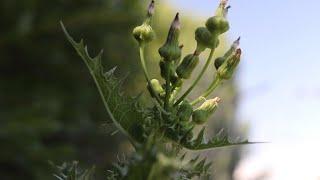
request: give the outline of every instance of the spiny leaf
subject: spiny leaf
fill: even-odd
[[[194,143],[195,141],[195,145],[200,145],[206,143],[205,136],[205,128],[204,126],[200,132],[199,132],[198,136],[195,140]]]
[[[75,161],[71,164],[64,163],[60,166],[56,166],[54,163],[50,162],[49,162],[51,166],[53,166],[56,172],[52,175],[59,180],[93,180],[94,178],[94,172],[95,168],[93,167],[89,169],[82,171],[78,168],[78,163],[79,162]]]
[[[205,158],[200,161],[195,165],[195,170],[201,171],[204,170],[204,166],[205,166],[206,159]]]
[[[191,164],[195,164],[198,160],[200,157],[200,155],[197,155],[195,158],[190,160],[189,163]]]
[[[60,22],[64,33],[69,41],[83,60],[87,66],[95,82],[101,96],[106,109],[109,115],[113,122],[120,131],[129,137],[134,142],[143,142],[143,132],[141,124],[141,121],[143,121],[143,111],[137,109],[137,104],[138,99],[134,98],[129,98],[122,95],[123,94],[120,89],[123,81],[118,79],[114,76],[115,68],[105,73],[102,64],[102,59],[103,50],[97,56],[93,58],[89,55],[87,46],[85,46],[83,40],[78,43],[71,37],[64,26],[62,22]]]
[[[181,145],[184,147],[190,150],[204,150],[217,148],[222,147],[232,146],[239,145],[245,145],[261,143],[262,142],[250,142],[246,140],[242,141],[234,142],[230,141],[228,135],[221,137],[221,135],[215,136],[208,142],[207,143],[204,131],[205,133],[205,128],[203,128],[198,135],[196,139],[189,141]]]

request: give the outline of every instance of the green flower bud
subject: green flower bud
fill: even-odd
[[[174,20],[171,25],[167,38],[166,43],[159,49],[159,53],[162,58],[166,61],[173,61],[179,59],[181,56],[181,49],[179,45],[180,26],[179,15],[179,13],[177,13]]]
[[[199,56],[193,54],[189,54],[183,59],[181,63],[178,67],[176,71],[179,77],[185,79],[186,79],[190,78],[191,74],[199,62]]]
[[[189,102],[185,101],[183,101],[179,107],[177,115],[178,116],[180,121],[189,121],[190,118],[193,112],[193,108],[191,104]]]
[[[226,80],[231,78],[234,72],[240,61],[241,55],[241,49],[237,49],[235,53],[230,57],[226,59],[224,63],[220,66],[217,72],[217,75],[222,79],[226,79]]]
[[[155,93],[158,93],[156,94],[162,96],[166,93],[165,92],[159,81],[156,79],[152,79],[150,82],[151,86],[150,88],[149,84],[148,87],[147,85],[149,92],[150,92],[152,97],[156,96],[154,95],[152,90],[151,88],[152,87]]]
[[[135,27],[133,31],[133,35],[136,40],[137,40],[140,45],[148,43],[155,39],[155,33],[152,28],[150,24],[152,16],[153,16],[154,12],[154,1],[151,1],[148,8],[147,18],[142,25]]]
[[[219,41],[217,37],[218,36],[213,35],[206,27],[200,27],[196,29],[195,34],[195,38],[197,42],[197,51],[196,49],[197,54],[198,54],[203,51],[207,48],[213,49],[217,47],[219,45]]]
[[[228,20],[226,18],[227,13],[230,6],[225,7],[226,5],[226,1],[221,1],[221,2],[216,12],[216,15],[208,19],[206,23],[206,26],[211,33],[215,33],[219,34],[219,35],[224,33],[229,30],[230,27],[229,24]]]
[[[216,16],[209,18],[206,23],[206,26],[211,33],[222,34],[228,31],[230,27],[229,24],[229,23],[226,18],[217,16]]]
[[[216,98],[208,100],[207,100],[198,108],[193,112],[192,117],[192,121],[197,124],[201,124],[205,123],[208,119],[216,110],[218,106],[219,101],[220,103],[220,98],[216,97]]]
[[[133,34],[134,38],[138,41],[139,44],[146,43],[148,43],[155,39],[155,34],[152,28],[149,24],[145,23],[142,24],[142,25],[135,28],[134,27]]]
[[[223,55],[225,56],[219,57],[217,58],[214,63],[216,69],[218,70],[220,66],[224,63],[226,59],[230,57],[233,53],[235,53],[236,50],[240,43],[240,37],[235,41],[234,41],[232,45],[228,51]]]
[[[161,73],[161,77],[165,79],[167,74],[169,73],[171,78],[173,75],[174,77],[175,71],[174,65],[170,63],[171,64],[167,65],[166,64],[165,62],[161,60],[159,63]]]
[[[160,61],[159,66],[160,66],[161,76],[164,79],[166,79],[167,72],[168,74],[169,72],[170,82],[177,87],[180,87],[181,86],[183,82],[182,81],[178,76],[175,69],[175,65],[172,63],[166,65],[166,62],[162,61]]]

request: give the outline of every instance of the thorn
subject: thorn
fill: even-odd
[[[217,137],[221,136],[224,131],[224,128],[222,128],[216,135]]]

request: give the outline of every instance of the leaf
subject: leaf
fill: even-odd
[[[77,160],[69,164],[68,163],[64,163],[60,166],[56,166],[53,162],[49,162],[52,167],[54,167],[55,171],[55,174],[53,174],[54,177],[59,180],[93,180],[94,178],[94,174],[95,168],[93,167],[89,169],[82,171],[79,169]]]
[[[70,36],[62,22],[60,22],[62,29],[68,40],[72,45],[80,56],[87,66],[94,80],[103,101],[105,107],[109,115],[113,122],[119,130],[129,138],[134,143],[143,141],[143,137],[142,122],[144,118],[144,114],[142,110],[137,108],[138,98],[125,97],[120,89],[124,79],[117,79],[114,75],[116,68],[114,68],[107,72],[104,71],[101,61],[103,50],[97,56],[93,58],[89,55],[87,46],[85,46],[83,40],[78,43]]]
[[[222,137],[219,135],[216,136],[211,139],[210,141],[206,142],[205,132],[204,134],[204,132],[205,128],[203,128],[195,139],[182,144],[183,146],[184,147],[190,150],[204,150],[216,148],[231,146],[241,145],[245,145],[261,143],[263,142],[250,142],[247,140],[235,142],[230,141],[228,136],[224,136]]]

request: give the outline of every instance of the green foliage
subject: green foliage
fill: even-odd
[[[94,178],[94,167],[93,167],[90,169],[82,171],[80,169],[78,166],[78,162],[75,161],[71,164],[64,163],[60,166],[58,166],[54,165],[51,161],[50,163],[55,170],[56,171],[54,175],[58,180],[93,180]]]
[[[102,99],[106,109],[113,122],[117,127],[120,130],[131,139],[141,142],[143,134],[142,125],[143,115],[142,110],[137,109],[137,102],[138,98],[132,99],[124,97],[120,89],[124,79],[120,80],[115,78],[114,74],[115,68],[105,73],[102,66],[101,59],[103,51],[99,52],[101,53],[92,59],[88,53],[87,45],[86,47],[81,39],[80,43],[76,43],[68,33],[62,23],[61,23],[63,30],[67,37],[69,41],[73,46],[84,61],[88,68],[97,86]]]
[[[78,43],[74,41],[67,31],[62,23],[61,24],[67,38],[83,60],[87,66],[96,84],[107,111],[113,122],[119,130],[129,138],[136,149],[136,151],[130,160],[117,163],[111,173],[108,179],[169,179],[201,177],[208,177],[207,173],[210,165],[205,163],[205,159],[200,161],[192,160],[189,167],[184,166],[182,159],[177,159],[173,154],[179,154],[181,148],[193,150],[203,150],[236,145],[253,144],[245,140],[246,141],[231,142],[227,136],[215,136],[208,141],[205,135],[205,128],[203,128],[197,136],[193,136],[193,131],[196,126],[207,120],[217,107],[218,100],[209,100],[197,109],[193,110],[192,120],[188,117],[181,121],[181,110],[185,111],[185,99],[197,84],[210,64],[213,57],[213,53],[218,43],[213,46],[207,46],[205,42],[201,42],[196,32],[196,40],[198,40],[198,46],[192,55],[199,56],[208,47],[211,52],[203,69],[189,89],[179,98],[176,98],[177,93],[182,85],[183,80],[178,77],[175,72],[178,65],[180,64],[179,59],[181,55],[181,48],[179,44],[180,23],[178,14],[177,14],[170,28],[166,43],[160,48],[159,53],[162,58],[160,65],[161,70],[165,83],[162,85],[165,90],[164,97],[159,93],[151,82],[148,70],[145,64],[144,52],[145,44],[151,40],[147,38],[136,38],[139,44],[141,63],[148,86],[148,89],[153,99],[154,106],[142,108],[139,102],[139,98],[129,98],[122,95],[120,87],[122,81],[115,78],[113,74],[115,69],[105,72],[101,64],[102,52],[95,57],[91,58],[85,45],[82,40]],[[216,73],[215,78],[207,90],[199,97],[190,104],[195,106],[205,98],[211,94],[221,83],[225,79],[229,79],[240,60],[241,51],[236,47],[230,49],[230,60],[226,59]],[[226,25],[229,22],[224,18],[229,7],[226,7],[225,1],[222,1],[218,8],[216,16],[212,17],[219,20],[206,24],[208,25],[211,41],[218,42],[218,36],[227,31]],[[198,113],[206,114],[201,117],[201,123],[194,119]],[[228,78],[222,77],[220,68],[228,74]],[[168,151],[164,149],[167,144],[171,145]],[[150,20],[152,14],[148,13],[147,19]],[[136,31],[133,31],[134,37],[138,37]],[[130,111],[130,115],[126,113]]]

